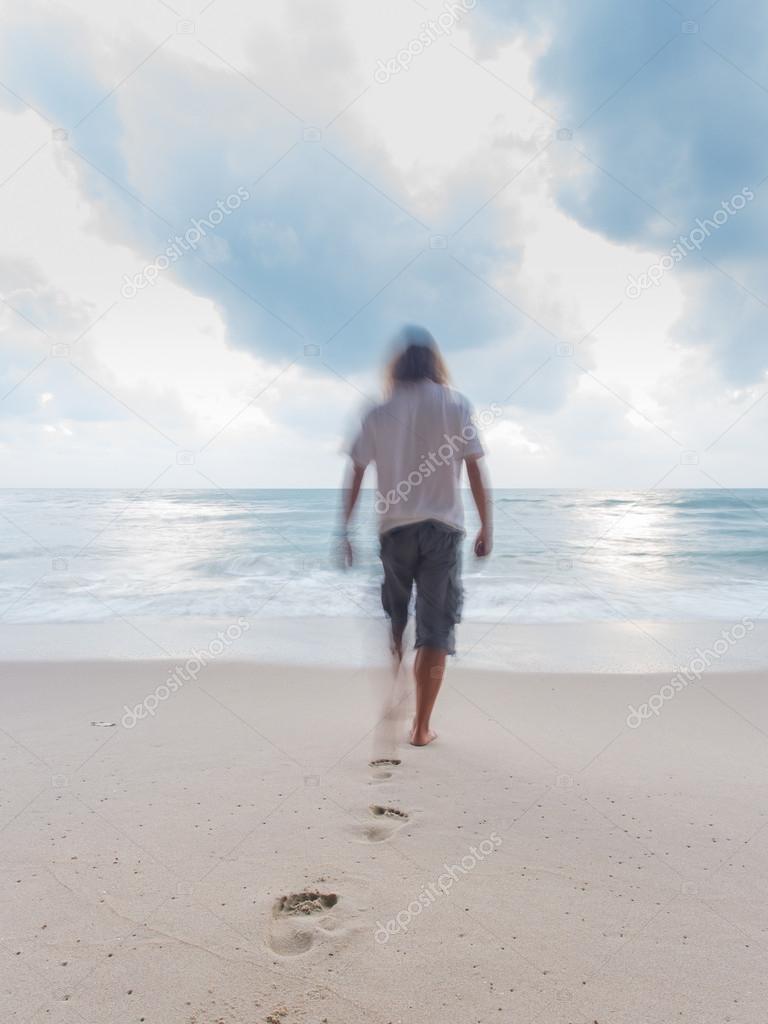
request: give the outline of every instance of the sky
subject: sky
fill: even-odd
[[[768,487],[764,440],[768,423],[768,251],[764,243],[768,221],[768,14],[758,0],[452,0],[333,0],[247,4],[239,0],[77,0],[0,2],[0,224],[0,464],[5,487],[330,487],[341,479],[344,443],[364,406],[381,393],[381,366],[391,338],[405,321],[425,324],[443,346],[453,381],[483,415],[490,476],[498,487]]]

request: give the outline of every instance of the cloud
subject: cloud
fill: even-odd
[[[14,471],[21,482],[33,482],[32,456],[45,428],[45,480],[146,484],[175,458],[174,446],[140,420],[139,413],[185,450],[206,447],[199,464],[173,467],[162,482],[204,486],[198,468],[225,485],[329,484],[337,476],[337,442],[349,410],[378,390],[378,368],[391,334],[402,321],[426,323],[445,347],[454,379],[479,408],[498,402],[509,422],[491,445],[501,483],[651,483],[679,448],[642,416],[701,450],[757,399],[764,367],[764,196],[758,184],[765,119],[760,65],[765,43],[751,2],[715,6],[705,17],[681,0],[679,16],[660,0],[629,8],[604,2],[479,3],[460,25],[385,85],[373,81],[376,63],[406,45],[426,16],[415,3],[384,10],[346,0],[322,8],[303,0],[246,12],[237,19],[216,3],[186,32],[166,6],[144,0],[129,8],[87,1],[34,2],[7,20],[0,122],[9,150],[0,155],[5,297],[56,339],[71,341],[108,308],[112,311],[78,345],[82,366],[116,398],[53,358],[22,379],[48,351],[52,339],[5,310],[6,401],[1,441],[17,442]],[[756,198],[634,302],[625,297],[626,276],[640,273],[734,193],[752,183]],[[713,449],[746,474],[749,458],[737,448],[762,422],[759,405]],[[161,269],[164,251],[192,229],[198,240]],[[126,298],[123,282],[151,267],[154,282]],[[682,32],[680,18],[698,18],[701,32]],[[231,210],[225,200],[243,188],[249,196]]]
[[[274,57],[264,69],[245,66],[242,75],[208,52],[202,62],[183,55],[178,37],[159,48],[110,95],[99,56],[90,53],[88,40],[75,42],[71,23],[49,18],[45,24],[18,25],[7,33],[8,79],[28,101],[70,132],[59,153],[93,208],[94,226],[102,238],[134,248],[137,274],[193,226],[208,218],[225,197],[245,187],[250,198],[165,271],[193,293],[212,299],[225,321],[230,342],[282,365],[304,357],[305,346],[321,346],[323,358],[308,366],[316,374],[359,372],[378,359],[395,328],[403,321],[425,322],[450,353],[505,347],[511,376],[515,378],[555,344],[551,336],[532,327],[523,300],[508,301],[523,253],[514,236],[518,220],[513,202],[483,210],[497,183],[527,159],[531,146],[526,136],[499,149],[493,136],[479,139],[474,154],[440,180],[417,174],[413,183],[376,134],[376,125],[347,112],[344,130],[330,128],[318,137],[290,112],[300,98]],[[339,24],[331,47],[320,47],[325,57],[313,71],[313,89],[325,99],[351,95],[359,77]],[[548,401],[563,397],[566,376],[555,377]],[[309,46],[310,31],[304,25],[297,54]],[[55,56],[45,74],[33,72],[53,51]],[[53,46],[51,38],[72,38],[72,47]],[[381,94],[397,103],[396,82]],[[73,82],[67,91],[56,88],[59,78]],[[303,5],[292,11],[298,27]]]
[[[657,0],[639,5],[614,4],[609,0],[586,0],[577,4],[554,1],[521,5],[489,0],[475,24],[477,45],[491,59],[505,44],[527,31],[546,41],[534,71],[537,101],[555,111],[561,126],[573,131],[573,141],[554,144],[576,173],[565,175],[556,191],[562,210],[611,240],[664,253],[681,233],[687,233],[746,187],[755,190],[755,202],[708,237],[705,245],[674,272],[687,278],[703,279],[707,284],[691,283],[683,337],[711,349],[727,378],[740,383],[761,376],[768,367],[768,353],[762,341],[768,331],[765,238],[768,223],[768,200],[763,182],[768,172],[763,141],[768,133],[768,105],[764,69],[768,52],[768,31],[759,0],[710,5],[688,2],[675,7]],[[722,329],[718,333],[705,329],[714,319]]]

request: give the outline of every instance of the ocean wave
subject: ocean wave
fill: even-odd
[[[6,622],[89,622],[154,618],[263,616],[268,617],[381,615],[379,593],[380,565],[371,508],[364,509],[356,538],[356,570],[343,573],[330,561],[339,496],[331,492],[239,491],[228,496],[213,492],[150,492],[137,498],[134,492],[5,491],[0,502],[9,520],[0,519],[0,613]],[[761,615],[768,602],[767,491],[746,493],[746,502],[719,492],[561,491],[541,489],[529,492],[497,492],[495,501],[509,510],[496,516],[494,555],[486,562],[471,557],[472,518],[465,549],[466,618],[485,621],[562,622],[633,619],[676,621]],[[12,526],[23,522],[27,537]]]

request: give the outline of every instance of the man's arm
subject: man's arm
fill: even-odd
[[[344,566],[349,568],[353,563],[353,552],[348,533],[348,526],[358,499],[365,470],[365,468],[350,460],[350,465],[347,471],[343,494],[342,513],[342,534],[341,555]]]
[[[489,492],[480,458],[469,458],[465,460],[468,478],[473,499],[477,509],[481,525],[474,544],[474,552],[477,557],[484,557],[490,554],[493,542],[492,537],[492,518],[491,514]]]

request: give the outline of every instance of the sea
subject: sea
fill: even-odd
[[[356,561],[349,571],[338,564],[339,491],[335,490],[103,490],[11,489],[0,491],[0,621],[3,625],[153,620],[320,617],[366,618],[380,616],[378,555],[372,491],[364,492],[353,534]],[[736,621],[768,618],[768,490],[689,490],[605,491],[562,489],[503,489],[494,492],[495,548],[490,559],[476,560],[470,546],[477,521],[470,510],[464,555],[465,619],[478,622],[547,623]]]

